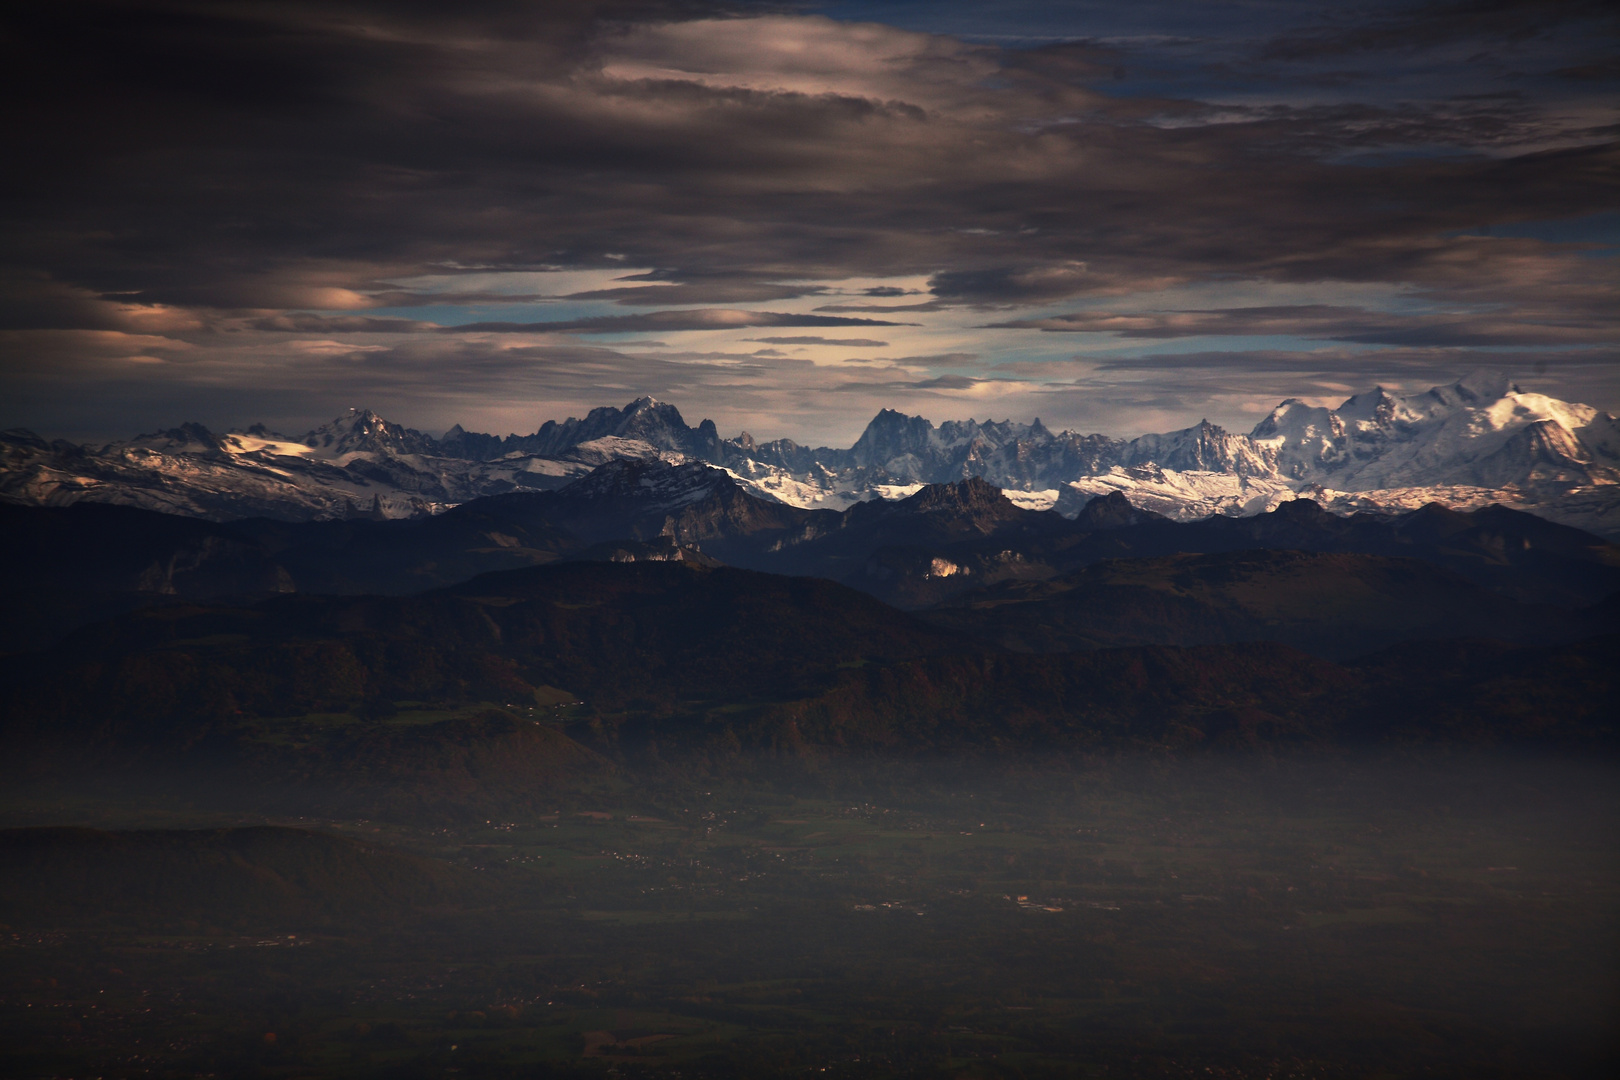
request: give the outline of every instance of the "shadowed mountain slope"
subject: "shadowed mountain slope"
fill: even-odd
[[[4,704],[14,734],[46,717],[64,718],[115,741],[197,742],[242,719],[345,711],[377,701],[530,701],[537,686],[565,687],[605,711],[633,708],[661,712],[702,703],[773,699],[812,692],[840,665],[880,662],[975,648],[954,633],[934,628],[836,583],[671,562],[577,563],[485,575],[454,589],[405,598],[288,596],[247,608],[172,607],[142,611],[79,632],[44,656],[13,657],[8,668],[17,690]]]
[[[197,519],[121,506],[88,503],[65,507],[26,507],[0,503],[0,588],[167,595],[204,600],[245,597],[291,591],[295,586],[283,566],[260,544],[236,528]]]
[[[974,635],[1017,652],[1055,652],[1126,645],[1169,644],[1184,646],[1274,640],[1327,658],[1344,659],[1404,641],[1448,637],[1460,632],[1526,644],[1571,639],[1601,628],[1594,619],[1547,606],[1522,604],[1492,592],[1456,574],[1417,559],[1285,550],[1249,550],[1217,554],[1107,560],[1047,581],[1012,581],[958,597],[925,613],[927,621]]]
[[[1175,648],[1122,648],[1063,654],[933,658],[843,673],[837,686],[809,700],[772,707],[749,733],[761,744],[780,747],[786,735],[796,744],[868,748],[913,753],[967,748],[1058,751],[1171,750],[1406,743],[1559,748],[1610,754],[1620,737],[1611,702],[1620,690],[1620,633],[1563,645],[1526,648],[1473,639],[1426,643],[1416,654],[1445,660],[1436,667],[1402,661],[1410,645],[1356,664],[1339,665],[1275,643]]]
[[[455,584],[485,572],[542,565],[605,544],[673,545],[734,566],[837,580],[901,607],[919,609],[1003,582],[1050,580],[1104,560],[1278,549],[1423,560],[1518,601],[1583,609],[1620,590],[1620,547],[1580,531],[1500,507],[1462,513],[1433,506],[1396,516],[1361,513],[1345,519],[1302,499],[1250,518],[1174,522],[1137,509],[1118,493],[1092,502],[1074,519],[1019,507],[980,479],[926,487],[904,500],[858,504],[846,511],[802,510],[753,498],[722,470],[654,461],[613,461],[559,491],[495,496],[414,521],[277,522],[259,519],[221,525],[122,507],[0,508],[0,589],[13,616],[0,640],[0,650],[39,649],[75,626],[152,602],[240,600],[286,592],[399,595]]]
[[[1532,610],[1416,561],[1267,552],[1105,564],[1060,582],[1004,588],[1004,603],[967,603],[921,620],[833,582],[674,562],[572,562],[485,575],[456,587],[404,598],[285,596],[247,608],[170,607],[142,611],[78,632],[50,651],[5,661],[0,735],[22,762],[227,761],[259,778],[352,790],[360,801],[462,804],[531,798],[547,784],[594,775],[649,753],[734,755],[751,747],[796,757],[864,748],[924,752],[932,748],[1208,746],[1225,740],[1330,742],[1383,730],[1431,731],[1429,700],[1478,701],[1479,675],[1461,671],[1439,692],[1421,669],[1341,666],[1278,641],[1279,637],[1339,657],[1421,633],[1522,629]],[[1576,742],[1608,739],[1593,704],[1614,687],[1596,658],[1614,652],[1609,644],[1577,643],[1535,654],[1576,674],[1550,698],[1562,712],[1537,712],[1548,688],[1504,683],[1492,709],[1516,719],[1522,738]],[[1550,615],[1542,641],[1575,633]],[[994,643],[1002,639],[1045,655],[1011,655]],[[1122,640],[1166,645],[1096,650]],[[1477,646],[1518,658],[1506,644]],[[1471,739],[1465,724],[1444,737]]]
[[[1305,499],[1280,504],[1275,510],[1247,518],[1213,517],[1194,522],[1176,522],[1130,508],[1121,495],[1114,504],[1089,519],[1084,512],[1069,528],[1029,539],[990,538],[931,544],[912,541],[871,552],[862,576],[845,579],[904,607],[927,607],[954,595],[1008,580],[1044,580],[1108,559],[1160,558],[1180,554],[1220,554],[1254,550],[1285,550],[1419,559],[1519,601],[1584,608],[1620,590],[1620,546],[1587,533],[1500,506],[1462,513],[1433,505],[1400,515],[1361,513],[1342,518]]]

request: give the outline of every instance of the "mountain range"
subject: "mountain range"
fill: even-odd
[[[114,503],[221,521],[260,516],[288,521],[422,517],[492,494],[560,489],[613,461],[703,462],[726,470],[750,496],[799,509],[845,509],[856,503],[912,495],[925,486],[976,477],[1004,490],[1016,505],[1073,516],[1097,497],[1120,491],[1136,506],[1179,520],[1257,514],[1304,494],[1333,511],[1411,510],[1431,502],[1462,510],[1504,504],[1610,537],[1620,536],[1620,423],[1608,413],[1521,390],[1495,375],[1480,373],[1404,398],[1379,388],[1350,397],[1334,410],[1286,399],[1245,435],[1205,422],[1177,431],[1128,439],[1048,429],[1041,421],[931,421],[885,408],[849,449],[802,446],[788,439],[722,438],[709,419],[691,428],[674,406],[647,398],[541,426],[534,434],[498,437],[454,427],[437,438],[356,409],[295,439],[256,426],[221,435],[195,423],[93,448],[21,431],[0,432],[0,499],[22,505],[60,506],[83,501]]]
[[[9,435],[11,499],[0,503],[1,740],[27,768],[184,760],[214,779],[320,792],[333,813],[396,805],[525,806],[555,778],[571,783],[656,761],[707,762],[746,751],[806,760],[856,749],[900,753],[1042,745],[1074,750],[1441,739],[1612,748],[1613,652],[1620,643],[1620,543],[1501,503],[1551,495],[1601,505],[1617,490],[1612,417],[1467,379],[1412,398],[1359,395],[1332,412],[1286,401],[1247,436],[1208,426],[1124,441],[1008,423],[945,423],[883,411],[848,451],[724,438],[650,398],[503,439],[453,429],[440,440],[361,412],[291,441],[259,428],[220,437],[194,425],[98,450]],[[1152,482],[1266,490],[1243,505],[1154,501]],[[1455,491],[1489,479],[1495,505],[1407,507],[1390,493]],[[1316,480],[1337,475],[1345,485],[1436,479],[1453,487],[1367,489],[1362,504]]]

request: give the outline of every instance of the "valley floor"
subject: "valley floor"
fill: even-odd
[[[704,781],[648,778],[571,791],[521,820],[314,820],[260,811],[199,790],[181,799],[127,777],[114,784],[13,787],[0,806],[0,823],[13,829],[70,824],[110,830],[223,828],[272,823],[363,841],[363,850],[410,854],[454,888],[402,909],[357,916],[330,896],[299,895],[312,869],[266,863],[249,869],[285,892],[286,907],[244,909],[129,882],[129,903],[85,906],[66,893],[45,910],[40,891],[74,880],[68,872],[0,889],[0,1071],[9,1076],[912,1076],[1547,1077],[1612,1075],[1620,1010],[1620,780],[1613,765],[1435,752],[1423,756],[1217,757],[1182,761],[1115,758],[1068,770],[1029,761],[858,762],[779,774],[768,763]],[[323,867],[326,892],[342,891],[343,867]]]

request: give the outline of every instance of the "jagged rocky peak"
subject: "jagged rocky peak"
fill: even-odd
[[[1299,398],[1284,399],[1246,435],[1205,421],[1182,430],[1125,440],[1048,429],[1042,422],[954,420],[939,424],[892,409],[880,410],[851,449],[802,446],[788,439],[720,439],[711,420],[690,428],[676,407],[648,396],[563,421],[548,421],[532,435],[488,436],[453,425],[440,440],[390,422],[368,409],[354,409],[304,436],[304,445],[258,426],[222,437],[195,423],[94,449],[17,432],[0,437],[0,500],[61,504],[85,497],[226,519],[239,516],[341,517],[379,509],[390,517],[429,512],[485,495],[518,489],[558,490],[596,465],[631,458],[651,459],[633,473],[635,496],[677,499],[726,487],[801,508],[836,507],[972,477],[1023,496],[1018,505],[1034,505],[1056,490],[1055,510],[1070,516],[1110,490],[1124,491],[1133,504],[1182,518],[1216,513],[1250,516],[1312,489],[1332,508],[1418,505],[1426,497],[1477,505],[1497,491],[1518,505],[1613,535],[1620,492],[1620,421],[1599,409],[1517,389],[1502,373],[1482,372],[1408,396],[1377,386],[1328,409]],[[706,471],[672,472],[668,463],[685,460],[731,467],[731,479]],[[608,473],[596,480],[608,492],[632,474]],[[926,497],[960,502],[960,493],[936,491]]]
[[[851,450],[851,454],[856,464],[862,466],[883,466],[896,459],[908,456],[921,457],[929,450],[934,432],[933,425],[925,417],[904,415],[896,410],[884,408],[871,420]]]
[[[719,460],[721,441],[713,422],[705,419],[695,429],[688,426],[676,406],[643,395],[621,408],[606,406],[593,409],[583,418],[571,417],[563,421],[546,421],[535,434],[528,436],[510,436],[500,442],[503,452],[519,451],[540,456],[557,457],[584,443],[610,437],[645,443],[660,451],[668,451],[709,460]],[[493,437],[462,434],[462,440],[479,440]]]
[[[509,444],[520,437],[509,435],[506,439],[490,434],[469,432],[458,423],[447,430],[438,442],[442,454],[469,460],[490,460],[501,457],[508,452]]]
[[[1090,500],[1081,509],[1074,519],[1077,526],[1083,529],[1106,530],[1168,519],[1158,513],[1140,509],[1133,505],[1123,492],[1116,490]]]
[[[570,498],[599,499],[611,498],[644,500],[661,502],[694,500],[718,490],[736,487],[736,482],[725,471],[700,462],[674,464],[655,458],[615,460],[602,465],[588,474],[560,489],[559,495]]]
[[[0,432],[0,442],[9,443],[42,451],[50,449],[50,443],[41,436],[29,429],[23,428],[11,428]]]
[[[713,420],[703,419],[695,429],[687,424],[676,406],[648,397],[641,397],[627,406],[616,434],[622,437],[644,441],[660,449],[674,451],[713,460],[721,442]]]
[[[186,422],[175,428],[139,435],[131,441],[131,445],[173,454],[191,454],[221,452],[223,448],[220,438],[204,425],[194,422]]]
[[[1227,472],[1242,476],[1269,476],[1275,473],[1275,463],[1268,449],[1256,443],[1251,437],[1229,431],[1204,419],[1193,427],[1167,433],[1143,435],[1127,443],[1121,455],[1120,465],[1131,466],[1151,463],[1165,469],[1200,472]]]
[[[1279,520],[1303,523],[1314,523],[1335,520],[1336,516],[1324,508],[1315,500],[1307,498],[1296,498],[1279,504],[1269,513]]]
[[[625,407],[616,433],[622,436],[640,438],[656,445],[658,437],[662,436],[672,444],[668,449],[678,449],[675,443],[682,440],[691,430],[675,405],[658,401],[650,396],[642,396]]]
[[[951,484],[930,484],[900,502],[902,506],[917,512],[971,513],[976,514],[988,511],[999,513],[1017,511],[1017,507],[1006,498],[1001,489],[976,476]]]
[[[304,443],[334,456],[351,453],[379,453],[393,455],[423,454],[433,455],[439,452],[437,441],[424,433],[389,422],[369,409],[352,408],[327,424],[312,430],[303,439]]]
[[[1505,372],[1488,369],[1477,369],[1448,387],[1436,387],[1431,393],[1451,395],[1463,404],[1478,405],[1497,401],[1513,392],[1511,381]]]

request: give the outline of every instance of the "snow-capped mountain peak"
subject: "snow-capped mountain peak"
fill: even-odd
[[[1494,402],[1508,395],[1513,385],[1505,373],[1488,369],[1477,369],[1450,385],[1433,387],[1428,393],[1439,398],[1453,400],[1460,405],[1479,406]]]
[[[421,432],[389,422],[369,409],[353,409],[307,434],[302,441],[326,456],[335,458],[354,453],[378,453],[390,455],[436,454],[438,441]]]
[[[1152,463],[1167,468],[1183,471],[1227,472],[1245,476],[1267,476],[1275,473],[1275,460],[1265,447],[1257,445],[1251,438],[1226,430],[1205,420],[1193,427],[1164,434],[1142,436],[1129,442],[1121,455],[1120,464],[1130,466]]]
[[[1614,482],[1611,432],[1614,422],[1592,408],[1520,391],[1496,372],[1477,372],[1463,379],[1408,397],[1398,397],[1381,388],[1348,398],[1335,410],[1314,408],[1294,399],[1282,403],[1252,431],[1252,441],[1274,454],[1277,468],[1282,477],[1349,491],[1444,485],[1496,486],[1554,481],[1589,484]]]
[[[1397,422],[1415,423],[1421,418],[1420,414],[1407,407],[1402,399],[1391,394],[1381,385],[1372,390],[1348,398],[1333,411],[1343,422],[1387,426]]]

